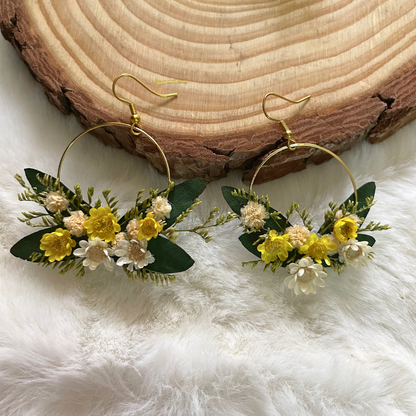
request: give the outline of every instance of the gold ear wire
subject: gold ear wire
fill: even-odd
[[[61,157],[58,167],[57,176],[57,186],[59,189],[60,183],[61,169],[66,155],[75,142],[88,133],[99,128],[114,126],[126,127],[129,128],[132,133],[137,136],[143,134],[156,146],[162,157],[166,168],[166,175],[168,179],[168,187],[171,183],[170,168],[166,156],[162,149],[153,137],[141,129],[140,123],[140,117],[137,113],[134,103],[116,94],[115,87],[118,80],[123,77],[129,77],[133,79],[150,92],[155,95],[164,98],[175,97],[179,95],[176,93],[164,94],[160,94],[152,90],[134,76],[127,73],[123,73],[115,78],[112,85],[112,90],[115,97],[119,100],[128,104],[131,112],[131,124],[132,125],[120,122],[109,122],[100,124],[89,128],[82,132],[69,143]]]
[[[120,101],[128,104],[130,108],[131,114],[131,120],[130,118],[132,124],[131,128],[131,132],[135,135],[139,135],[142,133],[133,129],[137,126],[141,130],[140,121],[140,117],[137,113],[134,103],[126,99],[121,97],[117,94],[115,90],[116,84],[120,78],[127,77],[131,78],[134,80],[151,93],[159,97],[164,98],[177,97],[178,95],[177,93],[163,94],[158,93],[154,91],[148,87],[142,82],[134,76],[127,73],[123,73],[115,78],[112,85],[112,91],[114,96]]]
[[[281,126],[283,131],[283,136],[288,142],[289,149],[292,150],[290,146],[291,146],[291,142],[296,143],[294,139],[292,137],[292,133],[291,131],[283,120],[281,120],[275,119],[269,116],[265,108],[266,101],[269,96],[274,96],[284,100],[291,103],[297,104],[309,99],[312,95],[309,95],[297,101],[294,101],[289,99],[285,97],[272,92],[268,93],[267,93],[263,99],[262,106],[263,111],[265,116],[270,120],[278,122]]]
[[[273,93],[267,93],[263,99],[262,105],[263,111],[266,117],[271,120],[279,123],[284,131],[283,136],[287,141],[287,145],[277,149],[270,153],[261,163],[257,168],[250,183],[249,192],[250,196],[252,193],[252,188],[259,172],[268,161],[277,154],[288,149],[292,151],[299,147],[303,147],[316,148],[329,154],[339,162],[344,168],[348,174],[354,189],[355,201],[358,202],[358,195],[356,185],[353,177],[350,171],[346,165],[341,159],[341,158],[329,150],[316,144],[310,143],[297,143],[292,137],[292,133],[283,120],[280,120],[270,117],[266,111],[265,106],[266,101],[269,96],[274,96],[295,104],[300,103],[312,97],[309,95],[297,101],[293,101],[277,94]]]

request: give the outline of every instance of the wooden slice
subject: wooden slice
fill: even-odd
[[[0,0],[1,33],[13,44],[36,78],[45,88],[50,101],[65,113],[73,112],[85,128],[104,121],[130,121],[129,106],[116,100],[111,93],[112,80],[124,71],[133,74],[150,87],[162,93],[178,92],[178,98],[166,100],[153,96],[129,78],[120,81],[119,93],[135,103],[142,120],[142,127],[158,141],[167,154],[174,177],[216,179],[235,169],[245,169],[244,177],[247,181],[261,158],[284,142],[278,124],[265,119],[260,103],[267,92],[273,91],[295,100],[311,93],[312,99],[304,105],[295,105],[272,98],[267,107],[273,117],[285,119],[296,140],[316,143],[340,154],[365,137],[373,143],[384,140],[400,127],[416,117],[416,1],[376,0],[106,0]],[[320,163],[328,158],[319,151],[307,150],[280,154],[260,172],[258,183],[306,168],[307,163]],[[115,129],[97,130],[98,137],[107,144],[124,148],[134,154],[143,155],[163,171],[163,163],[155,148],[143,138],[134,137],[127,130]]]

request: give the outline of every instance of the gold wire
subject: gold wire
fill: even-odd
[[[358,202],[358,197],[356,185],[353,177],[350,171],[346,165],[341,159],[341,158],[331,151],[318,145],[310,143],[296,143],[289,145],[295,148],[300,147],[309,147],[318,149],[323,151],[329,154],[337,160],[344,168],[347,172],[349,176],[354,189],[355,201]],[[289,149],[289,146],[285,146],[274,151],[265,158],[256,170],[251,181],[249,191],[249,196],[252,192],[252,188],[257,175],[266,162],[274,156],[279,153],[285,150]]]
[[[251,181],[249,191],[249,195],[251,195],[253,186],[256,178],[259,172],[267,161],[277,154],[287,149],[294,151],[298,147],[307,147],[319,149],[329,154],[339,162],[344,168],[348,174],[354,189],[355,201],[358,202],[358,195],[356,185],[353,177],[349,169],[339,156],[327,149],[318,145],[311,143],[297,143],[292,137],[292,133],[287,126],[284,120],[275,119],[269,116],[265,108],[266,101],[269,96],[274,96],[295,104],[300,103],[312,97],[309,95],[297,101],[293,101],[287,98],[274,93],[267,93],[263,99],[262,106],[265,116],[269,119],[273,121],[279,122],[283,130],[283,136],[287,141],[287,146],[282,147],[274,151],[267,156],[258,167],[255,172]]]
[[[130,124],[119,122],[107,122],[109,123],[104,123],[90,128],[84,131],[72,140],[66,148],[60,160],[58,168],[57,177],[57,183],[59,188],[60,182],[61,170],[63,162],[67,153],[74,143],[84,135],[96,129],[104,127],[113,126],[119,126],[124,127],[131,128]],[[166,172],[168,180],[168,187],[171,182],[170,170],[168,162],[165,154],[157,142],[147,133],[138,127],[136,126],[134,128],[141,131],[139,132],[143,134],[153,142],[161,154],[166,168]]]
[[[170,168],[165,154],[155,139],[143,130],[139,124],[140,118],[136,111],[135,105],[130,101],[117,95],[115,89],[117,81],[121,78],[126,77],[132,78],[148,91],[155,95],[163,98],[176,97],[178,93],[160,94],[152,90],[134,76],[127,73],[123,73],[115,78],[112,85],[112,92],[117,99],[128,104],[131,112],[131,124],[128,124],[120,122],[109,122],[100,124],[84,131],[72,140],[66,148],[60,160],[57,175],[57,184],[59,188],[60,182],[61,170],[64,159],[69,150],[76,141],[84,135],[96,129],[104,127],[114,126],[118,126],[130,128],[131,133],[137,136],[143,134],[154,143],[161,154],[165,164],[168,181],[168,187],[171,183]]]
[[[137,82],[142,86],[148,91],[153,94],[159,97],[164,98],[175,97],[179,95],[177,93],[163,94],[158,93],[154,91],[148,87],[142,82],[139,79],[132,75],[127,73],[123,73],[115,78],[113,82],[112,89],[112,91],[114,95],[117,99],[130,105],[134,104],[130,101],[126,99],[121,97],[115,92],[115,88],[116,84],[120,78],[127,77],[134,79]]]

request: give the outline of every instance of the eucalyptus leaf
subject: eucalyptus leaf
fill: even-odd
[[[366,205],[366,198],[370,197],[374,197],[376,189],[376,187],[375,182],[369,182],[357,189],[358,199],[358,209],[360,209],[364,206]],[[366,218],[369,212],[369,209],[366,209],[358,214],[360,218],[361,217]],[[355,196],[353,192],[348,199],[343,204],[347,205],[350,200],[355,202]]]
[[[223,186],[222,191],[224,198],[234,213],[241,216],[241,210],[249,201],[245,198],[241,197],[232,195],[232,191],[237,191],[237,189],[232,187],[227,186]],[[271,218],[265,219],[266,227],[272,229],[273,229],[279,232],[284,232],[286,227],[288,227],[291,225],[281,213],[279,213],[279,216],[276,221]],[[270,214],[277,211],[270,206],[269,213]]]
[[[194,260],[179,246],[170,242],[169,240],[159,235],[156,239],[151,239],[148,243],[148,249],[153,255],[155,259],[155,262],[146,266],[146,269],[161,273],[176,273],[184,271],[190,268],[194,264]]]
[[[197,179],[192,179],[175,186],[170,192],[168,196],[169,201],[172,206],[172,210],[170,214],[170,218],[165,220],[166,224],[165,229],[172,225],[175,221],[176,218],[193,204],[195,199],[199,197],[206,188],[207,182],[200,178],[195,178]]]
[[[58,228],[62,226],[56,226],[38,231],[27,236],[18,241],[10,250],[11,254],[17,257],[25,260],[29,260],[30,255],[35,252],[43,254],[45,252],[40,249],[40,241],[43,235],[47,233],[52,233]]]
[[[357,189],[358,201],[358,208],[356,209],[361,209],[366,203],[365,199],[369,197],[374,196],[376,188],[375,182],[369,182]],[[325,233],[329,233],[333,231],[327,228],[331,222],[327,221],[319,229],[318,233],[322,233],[322,230],[326,229]],[[350,200],[355,202],[355,195],[353,192],[348,199],[345,200],[343,204],[347,205]],[[368,214],[369,208],[357,214],[365,219]]]
[[[257,245],[252,245],[258,240],[259,236],[263,233],[257,232],[259,233],[243,234],[239,237],[240,241],[245,248],[257,257],[261,259],[261,254],[257,249]]]
[[[369,246],[373,247],[376,241],[374,237],[364,234],[358,233],[356,240],[361,241],[367,241]]]
[[[45,186],[38,180],[37,175],[42,177],[46,174],[38,170],[31,168],[27,168],[24,170],[27,179],[29,182],[32,188],[36,188],[38,195],[42,192],[48,191],[48,188]],[[60,185],[63,189],[65,193],[69,192],[69,199],[72,199],[75,195],[73,191],[72,191],[61,182],[60,181]],[[89,204],[83,200],[82,204],[89,206]],[[55,183],[56,179],[53,176],[49,175]],[[73,208],[78,209],[73,204],[69,204]]]

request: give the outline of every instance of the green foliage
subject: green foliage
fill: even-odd
[[[40,241],[42,237],[45,233],[51,233],[55,231],[59,226],[55,226],[50,228],[41,230],[31,234],[25,237],[20,240],[12,247],[10,251],[13,256],[26,260],[30,259],[31,253],[37,253],[42,255],[44,254],[40,247]]]
[[[260,232],[255,232],[257,233],[246,234],[242,234],[239,238],[240,241],[245,248],[257,257],[261,259],[261,254],[257,249],[257,244],[255,243],[258,243],[262,233]]]
[[[195,233],[204,239],[207,243],[212,240],[212,237],[209,233],[209,228],[211,228],[222,225],[231,221],[238,217],[237,215],[231,212],[224,214],[219,215],[219,207],[213,207],[210,212],[208,218],[201,224],[191,229],[186,229],[177,230],[177,232],[191,232]],[[213,222],[215,219],[215,223]]]
[[[207,182],[202,179],[198,178],[196,179],[192,179],[175,186],[169,191],[168,199],[172,207],[172,210],[170,214],[170,218],[166,220],[166,227],[169,227],[175,223],[178,223],[177,218],[184,212],[188,210],[195,202],[205,189]]]
[[[102,192],[104,198],[107,204],[110,208],[113,215],[114,214],[117,218],[118,214],[118,210],[117,205],[119,201],[116,198],[116,196],[114,196],[110,198],[109,193],[110,195],[111,190],[106,190]]]
[[[290,216],[291,215],[292,215],[294,211],[296,211],[300,217],[305,227],[309,229],[310,232],[313,228],[312,223],[312,219],[308,217],[310,217],[310,212],[305,209],[301,211],[298,203],[296,202],[292,202],[292,204],[286,215],[289,220]],[[287,222],[285,229],[286,227],[287,229],[288,223]]]
[[[259,197],[254,193],[250,195],[243,189],[237,189],[232,187],[222,186],[222,191],[224,198],[232,210],[239,217],[241,214],[241,210],[250,200],[264,205],[270,216],[269,218],[265,220],[265,225],[264,230],[269,229],[273,229],[279,232],[283,232],[290,223],[281,213],[270,207],[270,203],[267,195]]]
[[[374,237],[359,233],[356,239],[359,241],[367,241],[369,246],[374,246],[374,245],[376,241]]]
[[[148,243],[148,250],[152,253],[155,258],[155,262],[146,266],[146,269],[152,271],[164,274],[178,273],[189,269],[194,264],[194,260],[180,247],[162,236],[159,235],[156,239],[151,239]]]
[[[174,282],[177,276],[172,275],[159,273],[145,268],[143,269],[136,270],[132,272],[127,269],[127,265],[124,265],[123,268],[129,279],[134,280],[140,280],[143,282],[147,282],[151,281],[153,283],[157,286],[160,284],[163,286]]]

